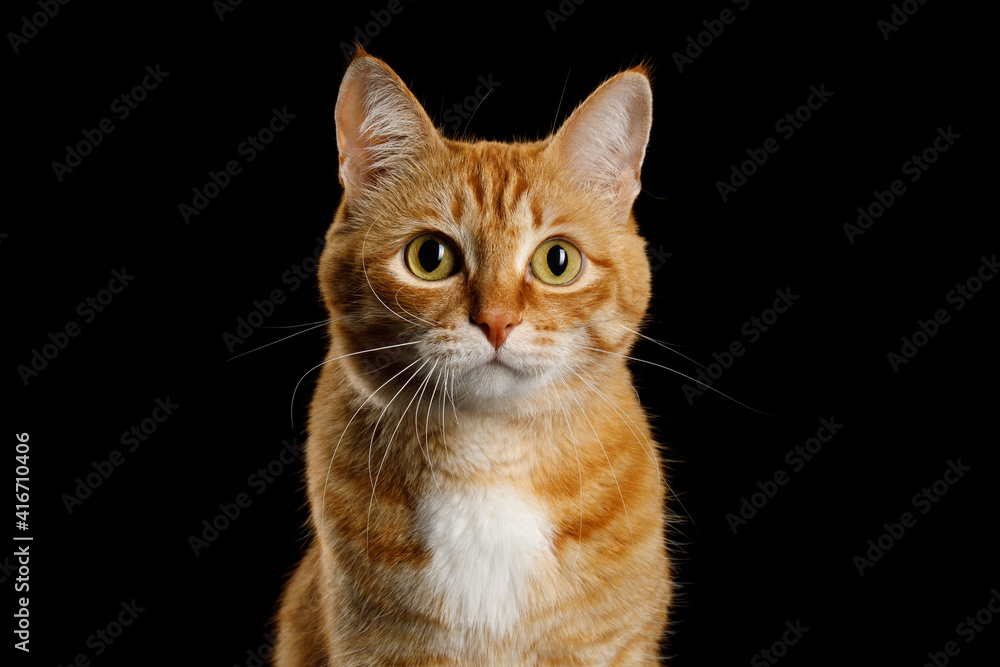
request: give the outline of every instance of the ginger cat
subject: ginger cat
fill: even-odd
[[[369,665],[657,665],[672,591],[665,535],[667,492],[658,451],[625,362],[650,299],[650,269],[632,211],[651,123],[652,97],[646,70],[635,67],[608,80],[580,105],[554,136],[535,142],[456,141],[442,137],[409,89],[386,64],[360,50],[343,77],[335,110],[343,199],[327,234],[318,277],[329,321],[330,347],[311,403],[306,462],[312,543],[285,590],[278,617],[276,666]],[[379,355],[390,362],[379,367],[369,361]]]

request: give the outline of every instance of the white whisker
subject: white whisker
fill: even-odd
[[[776,416],[753,408],[705,384],[698,380],[676,370],[650,361],[639,358],[587,346],[579,346],[583,349],[609,354],[644,363],[664,369],[687,379],[707,389],[715,392],[733,402],[745,408],[763,415],[776,418]]]
[[[440,484],[436,477],[433,464],[429,455],[429,444],[426,437],[426,422],[425,425],[425,440],[423,446],[420,441],[418,418],[420,410],[420,403],[431,378],[440,360],[436,359],[431,369],[429,370],[420,386],[420,392],[416,407],[414,410],[414,436],[428,464],[432,478],[440,489]],[[433,401],[433,395],[430,400]]]
[[[375,297],[383,306],[387,310],[401,319],[406,322],[412,324],[412,322],[390,308],[379,296],[372,285],[367,272],[365,257],[365,251],[367,239],[370,232],[376,223],[383,217],[379,215],[368,228],[363,239],[361,257],[361,264],[366,281],[372,293]]]
[[[448,450],[445,432],[445,396],[450,373],[451,372],[443,373],[443,381],[441,395],[439,399],[440,405],[440,424],[442,441],[445,451],[446,456],[450,458],[450,454]]]
[[[328,318],[324,320],[293,325],[263,325],[257,328],[276,329],[298,328],[327,323],[348,317],[346,315],[342,315],[336,318]]]
[[[304,330],[294,333],[267,344],[258,347],[234,356],[228,359],[229,362],[235,359],[265,348],[306,332],[316,329],[330,322],[332,320],[325,320]]]
[[[661,484],[665,485],[661,472],[656,465],[655,458],[655,448],[649,441],[642,429],[635,422],[631,417],[592,382],[586,379],[579,373],[570,368],[569,370],[573,373],[599,395],[616,413],[621,418],[623,423],[633,436],[656,470],[658,479],[657,488],[657,494],[659,494],[659,488]],[[641,434],[643,439],[649,447],[648,451],[639,439],[639,434]],[[584,375],[585,374],[593,380],[593,376],[583,371]],[[636,427],[634,431],[629,422]]]
[[[626,314],[627,311],[621,311],[606,319],[566,328],[559,329],[558,331],[572,331],[580,329],[587,328],[610,322],[621,317]]]
[[[575,394],[567,385],[567,390],[580,410],[581,414],[587,422],[595,436],[608,464],[610,470],[621,500],[633,548],[634,556],[638,564],[638,558],[633,536],[627,507],[625,503],[623,494],[609,457],[597,432]]]
[[[371,474],[371,457],[375,438],[377,434],[380,421],[394,401],[410,382],[428,362],[430,359],[425,359],[422,365],[415,370],[383,408],[378,417],[373,428],[368,455],[368,461],[369,477],[372,484],[373,497],[374,499],[375,481]],[[391,444],[392,435],[389,441]],[[394,430],[393,436],[396,434]]]
[[[437,392],[438,385],[440,381],[445,374],[443,368],[435,381],[431,396],[429,402],[425,419],[425,434],[424,438],[425,444],[429,443],[428,436],[428,431],[430,420],[432,406],[433,408],[434,397]],[[443,423],[442,425],[442,438],[443,436]]]
[[[567,74],[557,107],[557,109],[550,132],[550,134],[554,134],[555,132],[556,125],[563,100],[563,99],[570,75],[572,67],[569,67]]]
[[[394,296],[394,299],[398,307],[405,313],[411,317],[432,327],[439,326],[438,323],[432,322],[415,315],[411,313],[402,306],[399,301],[398,297],[399,293],[406,285],[402,285],[396,292]]]
[[[345,427],[331,455],[322,496],[321,521],[320,520],[322,534],[325,523],[325,499],[334,460],[338,450],[350,426],[354,419],[374,396],[379,391],[391,382],[397,377],[417,363],[420,359],[417,359],[394,375],[372,392],[369,396],[359,407],[352,416]]]
[[[380,420],[392,403],[426,364],[430,359],[424,359],[424,363],[416,369],[385,406],[377,419],[372,431],[372,435],[368,455],[368,465],[369,477],[372,484],[372,492],[369,504],[365,533],[366,541],[366,556],[369,552],[370,524],[372,510],[373,506],[380,506],[377,499],[376,488],[376,483],[396,432],[395,429],[386,444],[385,454],[379,467],[378,473],[373,479],[371,473],[371,457],[374,440],[377,433]],[[405,415],[405,408],[402,415],[397,425],[397,429],[402,420]]]
[[[563,415],[574,446],[578,466],[580,493],[580,519],[579,530],[580,540],[578,538],[576,554],[574,560],[574,568],[578,567],[578,562],[582,547],[582,542],[584,514],[584,493],[582,469],[582,465],[580,460],[579,449],[575,435],[575,431],[570,422],[565,408],[557,391],[556,397]]]
[[[359,351],[338,356],[324,361],[308,370],[299,380],[296,384],[292,394],[290,409],[291,423],[294,427],[294,403],[297,390],[302,381],[308,374],[324,365],[347,357],[388,349],[411,345],[417,345],[420,341],[413,341]]]
[[[388,455],[392,443],[404,418],[405,418],[410,407],[417,396],[417,392],[414,390],[414,394],[405,408],[404,408],[395,428],[390,436],[385,448],[384,454],[373,482],[373,494],[374,494],[380,474]],[[401,392],[413,377],[416,377],[429,360],[426,360],[413,374],[410,379],[403,386],[400,390]],[[429,374],[425,378],[425,382],[429,378]]]
[[[668,490],[683,510],[685,514],[695,527],[700,532],[697,525],[679,497],[674,492],[672,488],[664,479],[661,471],[654,457],[655,452],[654,445],[649,441],[641,427],[619,406],[597,387],[595,383],[589,382],[578,374],[576,375],[595,391],[614,409],[625,422],[625,418],[634,425],[639,434],[641,434],[649,448],[648,452],[639,441],[635,431],[626,423],[625,425],[636,438],[637,442],[647,455],[656,470],[658,479],[657,494],[659,498],[659,488],[661,484]],[[582,372],[593,380],[593,376],[585,371]]]
[[[670,351],[704,369],[707,370],[707,368],[693,359],[679,352],[663,342],[652,338],[636,331],[630,329],[621,325],[626,330],[645,339],[650,341],[659,346]]]
[[[456,383],[454,381],[454,375],[456,371],[452,368],[452,380],[449,391],[449,397],[452,407],[453,414],[457,422],[458,416],[455,400],[454,393],[454,387]]]

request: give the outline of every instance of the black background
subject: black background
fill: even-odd
[[[996,470],[986,458],[996,442],[996,280],[958,310],[945,297],[996,252],[995,209],[986,205],[996,174],[987,94],[996,79],[984,69],[986,15],[929,1],[885,40],[878,24],[894,11],[888,1],[847,9],[832,3],[670,3],[654,8],[589,0],[553,24],[556,0],[528,10],[404,2],[366,46],[395,69],[446,131],[502,140],[543,136],[605,78],[644,59],[654,67],[654,123],[635,214],[658,259],[649,334],[706,366],[735,340],[749,344],[713,386],[756,412],[711,392],[688,401],[683,378],[654,366],[633,363],[637,385],[674,463],[671,479],[686,518],[674,535],[683,598],[673,611],[672,665],[744,665],[781,638],[787,621],[810,628],[779,664],[923,664],[949,641],[958,642],[957,666],[996,661],[1000,619],[966,643],[955,626],[984,607],[1000,580],[996,566]],[[31,542],[31,654],[16,663],[67,665],[83,653],[96,664],[246,665],[263,642],[283,579],[298,559],[305,515],[300,463],[288,466],[258,494],[247,478],[279,457],[283,441],[302,437],[312,374],[291,399],[298,379],[324,357],[321,329],[229,360],[324,318],[314,280],[294,290],[281,276],[311,256],[339,201],[333,110],[348,44],[388,3],[356,3],[339,10],[247,0],[221,17],[212,3],[69,3],[14,52],[8,41],[7,207],[0,245],[8,307],[4,330],[9,396],[4,403],[8,479],[14,475],[14,433],[30,432],[31,508]],[[188,225],[177,208],[234,158],[244,168]],[[770,136],[781,146],[726,202],[715,185]],[[230,351],[222,337],[276,288],[287,297],[245,343]],[[917,523],[860,577],[853,559],[907,510]],[[897,373],[886,358],[941,307],[952,317]],[[897,178],[906,192],[852,244],[843,228]],[[789,480],[735,535],[726,517],[780,469]],[[51,166],[107,116],[116,126],[61,182]],[[253,502],[196,556],[189,540],[243,491]],[[914,183],[901,166],[949,127],[961,137]],[[910,501],[958,459],[971,469],[924,515]],[[72,319],[82,330],[25,385],[19,369]],[[125,461],[69,514],[63,498],[117,448]],[[680,72],[673,57],[728,7],[736,19]],[[180,407],[132,453],[119,440],[167,397]],[[844,427],[797,473],[784,454],[815,435],[823,417]],[[806,102],[813,85],[833,94],[790,139],[775,131],[776,121]],[[123,268],[135,279],[87,324],[76,309]],[[157,65],[169,75],[122,121],[110,106]],[[251,164],[237,147],[268,124],[276,107],[295,116]],[[778,288],[800,297],[755,343],[740,328],[772,305]],[[92,636],[133,600],[145,611],[98,655]],[[447,110],[475,95],[480,76],[499,83],[462,128],[450,128]],[[691,375],[697,365],[645,341],[635,355]],[[19,32],[38,4],[17,1],[4,9],[4,32]],[[2,584],[15,598],[8,554]]]

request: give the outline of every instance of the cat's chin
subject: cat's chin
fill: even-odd
[[[535,395],[545,383],[545,374],[529,373],[497,357],[493,357],[489,360],[466,369],[455,377],[458,384],[458,391],[465,406],[477,409],[501,410],[514,407]]]

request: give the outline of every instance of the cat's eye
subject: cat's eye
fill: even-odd
[[[545,283],[553,285],[563,285],[569,283],[579,274],[582,263],[582,257],[580,251],[571,243],[564,239],[550,239],[537,248],[531,260],[531,268],[534,276]]]
[[[431,281],[440,280],[454,274],[458,269],[458,259],[455,251],[450,242],[440,235],[432,233],[427,233],[419,236],[409,243],[405,251],[405,257],[407,265],[411,272],[421,279]]]

